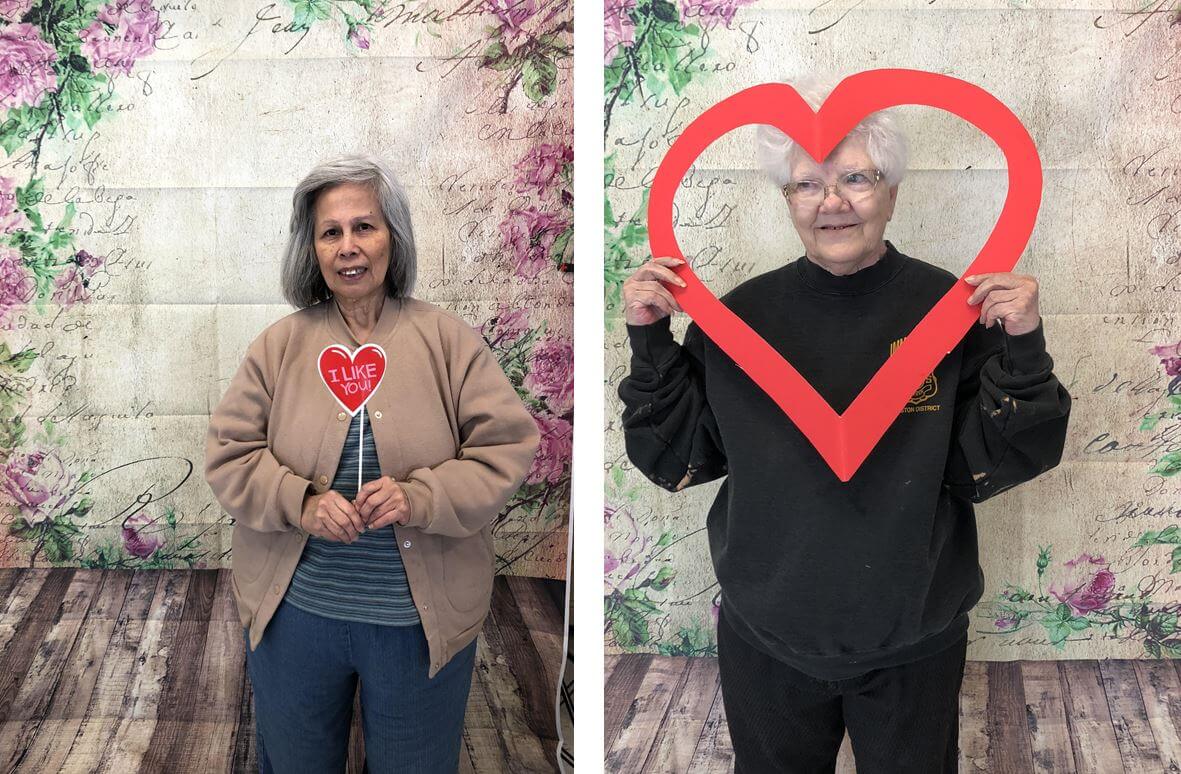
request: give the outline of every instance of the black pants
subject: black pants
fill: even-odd
[[[862,676],[833,682],[814,679],[750,646],[725,623],[724,615],[719,617],[718,634],[719,664],[724,706],[734,749],[736,774],[832,774],[846,727],[850,737],[858,774],[950,774],[958,771],[958,700],[964,669],[967,638],[937,654],[913,663],[872,671]]]

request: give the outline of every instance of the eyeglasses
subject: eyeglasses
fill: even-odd
[[[845,173],[832,185],[825,185],[822,180],[808,179],[790,182],[780,189],[791,204],[801,207],[818,207],[827,198],[829,189],[834,189],[838,196],[852,204],[868,198],[874,191],[878,182],[883,176],[881,172],[875,169],[851,170]]]

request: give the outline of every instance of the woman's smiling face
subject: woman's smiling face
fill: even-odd
[[[790,216],[809,258],[833,274],[843,275],[850,274],[875,262],[884,252],[884,234],[886,223],[892,217],[898,186],[888,187],[880,179],[868,197],[852,203],[840,197],[832,186],[844,175],[855,170],[877,171],[868,154],[863,137],[855,137],[844,141],[819,165],[797,145],[792,150],[791,181],[816,180],[830,187],[819,206],[802,206],[789,202]]]
[[[391,254],[391,236],[383,216],[377,194],[370,186],[357,183],[342,183],[322,191],[316,199],[314,207],[315,251],[321,272],[332,294],[348,300],[357,300],[375,293],[385,292],[384,285]]]

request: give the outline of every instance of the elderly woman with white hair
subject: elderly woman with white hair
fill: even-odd
[[[478,633],[489,609],[494,563],[489,525],[528,472],[538,441],[537,427],[477,331],[457,316],[412,297],[417,256],[406,194],[384,162],[369,156],[346,156],[315,167],[295,189],[287,247],[281,265],[283,294],[297,310],[264,329],[253,341],[209,422],[204,475],[223,508],[233,517],[233,589],[247,644],[247,666],[254,693],[259,771],[319,774],[342,771],[358,679],[368,772],[456,772]],[[361,405],[340,403],[327,384],[338,379],[369,399]],[[322,377],[319,356],[330,348],[348,361]]]
[[[956,772],[958,700],[965,660],[969,612],[984,593],[973,504],[1031,479],[1060,462],[1071,402],[1046,353],[1035,278],[1010,272],[969,277],[980,321],[931,373],[851,480],[842,484],[795,425],[720,348],[691,323],[681,345],[671,336],[669,317],[680,309],[667,286],[683,284],[673,270],[681,260],[658,255],[625,281],[623,292],[632,355],[631,372],[619,387],[628,457],[652,481],[671,491],[725,477],[707,518],[709,544],[720,591],[718,650],[724,704],[738,772],[831,772],[847,729],[859,772]],[[757,158],[780,190],[805,255],[741,284],[721,299],[810,381],[837,413],[843,412],[905,337],[954,283],[955,275],[902,253],[884,237],[905,171],[906,140],[886,111],[867,116],[824,160],[814,160],[777,129],[759,127]],[[836,83],[813,80],[796,88],[816,110]]]

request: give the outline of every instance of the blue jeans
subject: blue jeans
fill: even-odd
[[[283,600],[268,624],[258,648],[252,652],[247,641],[247,667],[254,694],[258,762],[261,774],[330,774],[344,771],[357,678],[361,683],[361,709],[367,772],[371,774],[452,774],[457,771],[467,699],[474,665],[475,641],[457,655],[432,679],[428,679],[430,660],[422,625],[399,627],[335,620],[308,613]]]

